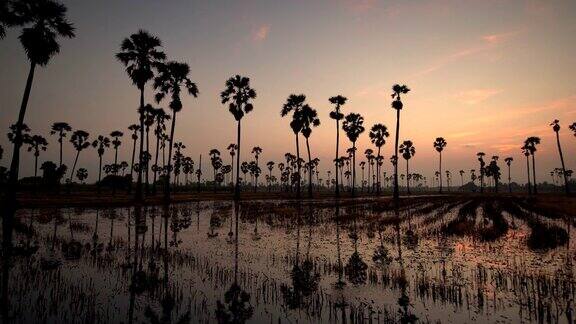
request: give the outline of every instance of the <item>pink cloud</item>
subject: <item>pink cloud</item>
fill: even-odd
[[[463,91],[459,93],[454,96],[457,100],[464,104],[470,105],[474,105],[483,102],[488,99],[498,94],[503,91],[496,89],[473,89],[471,90]]]
[[[270,25],[264,24],[262,25],[261,25],[252,32],[252,40],[256,42],[261,42],[267,39],[270,31]]]

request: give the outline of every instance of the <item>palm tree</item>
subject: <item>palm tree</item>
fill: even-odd
[[[465,171],[464,170],[460,170],[459,173],[461,177],[461,184],[462,188],[464,186],[463,181],[463,176],[465,173]]]
[[[76,155],[70,175],[70,183],[72,180],[79,156],[80,152],[85,149],[89,147],[91,144],[88,138],[89,137],[89,133],[85,131],[81,130],[77,130],[73,132],[73,133],[70,140],[74,147],[77,152]]]
[[[141,128],[138,124],[133,124],[128,127],[128,129],[133,132],[132,133],[131,137],[133,141],[133,147],[131,163],[130,175],[131,179],[133,179],[133,175],[135,160],[136,145],[138,138],[138,132],[139,132]]]
[[[480,164],[480,169],[479,167],[480,175],[480,190],[481,194],[483,192],[484,182],[485,166],[485,162],[483,158],[485,155],[485,153],[483,152],[478,152],[477,154],[478,160]]]
[[[236,181],[234,197],[236,201],[240,199],[240,185],[239,180],[240,160],[241,120],[244,116],[246,114],[253,110],[252,100],[256,98],[256,91],[250,87],[250,79],[246,77],[242,77],[239,75],[230,78],[226,81],[225,88],[220,95],[222,104],[229,103],[228,106],[230,112],[234,117],[237,122],[237,150],[236,173]]]
[[[228,150],[231,157],[231,164],[229,165],[233,166],[234,164],[234,156],[236,152],[237,148],[236,144],[232,143],[228,145],[227,150]],[[231,173],[232,171],[231,178],[232,179],[234,179],[234,169],[232,166]],[[233,180],[230,182],[232,183],[235,181]]]
[[[396,119],[396,129],[395,140],[394,155],[397,159],[398,153],[399,138],[400,118],[400,111],[403,107],[403,104],[401,100],[401,94],[406,94],[411,90],[405,85],[394,84],[392,88],[393,92],[391,96],[395,100],[393,100],[391,105],[393,109],[395,109],[397,114]],[[398,207],[399,200],[398,179],[398,174],[397,163],[394,163],[394,193],[393,195],[396,207]]]
[[[60,147],[59,156],[59,166],[63,165],[62,164],[63,156],[63,138],[67,136],[65,135],[72,130],[71,126],[67,123],[63,122],[56,122],[52,124],[52,125],[50,133],[52,135],[57,134],[58,136],[58,142]]]
[[[251,152],[253,154],[254,154],[256,165],[258,168],[259,166],[259,156],[262,152],[262,150],[260,147],[256,146],[255,148],[254,146]],[[256,175],[255,184],[256,182],[255,191],[257,191],[258,177],[258,175]]]
[[[50,62],[51,58],[60,52],[59,37],[74,38],[74,26],[66,20],[66,14],[67,8],[60,3],[52,0],[43,0],[41,1],[20,1],[12,6],[12,14],[22,19],[17,23],[23,26],[19,39],[30,63],[30,67],[15,128],[13,152],[10,167],[4,205],[6,209],[3,219],[3,242],[4,250],[10,251],[12,244],[12,236],[13,218],[17,208],[16,203],[16,195],[18,188],[18,178],[20,159],[20,150],[23,144],[23,137],[22,133],[25,120],[27,106],[31,91],[36,66],[45,66]],[[0,25],[5,26],[7,15],[1,18]],[[0,27],[0,37],[4,35],[4,27]],[[8,3],[4,2],[2,7],[6,8]]]
[[[526,158],[527,174],[527,179],[528,193],[531,194],[532,194],[531,182],[530,177],[530,170],[529,161],[530,151],[528,148],[526,144],[524,144],[521,148],[522,152]]]
[[[439,177],[439,192],[442,193],[442,152],[447,143],[443,137],[438,137],[433,144],[434,147],[439,154],[439,170],[440,174]]]
[[[533,193],[537,195],[537,184],[535,168],[535,153],[537,150],[536,146],[540,144],[541,140],[539,137],[531,136],[526,139],[524,143],[530,153],[530,154],[532,158],[532,168],[533,174],[532,178],[533,182]]]
[[[575,138],[576,136],[576,122],[573,122],[569,127],[569,129],[573,131]]]
[[[299,95],[291,94],[287,99],[281,110],[281,116],[283,117],[287,116],[292,111],[292,121],[290,122],[290,126],[295,135],[296,143],[297,179],[296,183],[297,191],[297,197],[300,197],[301,193],[300,183],[301,175],[301,165],[299,162],[300,158],[299,141],[299,134],[302,129],[302,122],[300,114],[305,102],[306,96],[302,94]]]
[[[352,195],[356,194],[355,193],[355,160],[356,146],[356,142],[359,137],[365,130],[363,125],[364,119],[360,114],[355,113],[351,113],[346,116],[342,126],[348,138],[353,144],[352,157]]]
[[[139,115],[140,139],[138,175],[136,193],[136,201],[142,201],[142,172],[144,144],[144,92],[146,84],[154,78],[154,71],[160,63],[166,59],[166,55],[160,50],[161,44],[160,39],[143,30],[139,30],[138,32],[131,35],[123,40],[121,44],[121,51],[116,54],[116,58],[126,67],[126,72],[134,84],[140,92],[140,102],[138,111]]]
[[[271,191],[272,173],[273,167],[274,169],[275,162],[273,161],[268,161],[267,163],[267,167],[269,171],[269,191]]]
[[[509,193],[513,192],[512,191],[511,184],[511,163],[513,162],[513,158],[512,157],[508,157],[504,160],[507,165],[508,169],[508,183]]]
[[[155,98],[159,104],[166,96],[170,96],[169,108],[172,110],[172,121],[169,141],[168,162],[168,170],[166,173],[164,198],[167,203],[170,198],[170,177],[172,153],[176,121],[176,114],[182,110],[181,92],[184,90],[190,95],[196,98],[198,95],[198,86],[189,79],[190,67],[185,63],[181,63],[172,61],[158,65],[158,74],[154,80],[154,87],[157,91]]]
[[[373,125],[369,133],[369,137],[371,141],[371,143],[375,145],[378,149],[376,159],[379,159],[381,156],[381,150],[382,146],[386,143],[386,138],[390,136],[386,126],[382,124],[378,123],[378,124]],[[381,187],[380,180],[380,172],[379,163],[376,166],[376,176],[377,194],[380,194]],[[372,154],[372,150],[366,150],[370,155]]]
[[[118,165],[118,149],[122,142],[121,142],[120,138],[124,136],[123,132],[119,131],[120,130],[116,130],[109,133],[112,138],[111,144],[112,144],[115,151],[114,164],[114,165]],[[115,173],[116,175],[119,169],[117,166],[115,169]]]
[[[98,193],[100,193],[100,183],[101,179],[102,163],[102,157],[104,153],[106,148],[110,146],[110,140],[109,138],[102,135],[99,135],[96,140],[95,139],[92,143],[92,147],[97,148],[97,151],[99,158],[98,183],[97,182]]]
[[[149,180],[150,162],[151,158],[149,140],[150,127],[154,125],[156,117],[155,115],[158,110],[151,105],[147,103],[144,108],[144,120],[145,132],[146,136],[145,147],[145,151],[144,155],[145,157],[143,167],[145,167],[145,173],[144,178],[145,176],[144,186],[146,195],[150,195]]]
[[[88,175],[88,171],[84,168],[79,168],[77,171],[76,176],[81,183],[85,184],[85,180],[87,179]]]
[[[338,164],[339,152],[339,123],[344,117],[340,110],[342,106],[347,102],[347,98],[339,95],[329,98],[329,102],[334,105],[334,110],[330,112],[329,116],[336,121],[336,130],[337,128],[336,137],[336,147],[335,160],[334,158],[335,164],[335,194],[337,198],[340,194],[339,187],[339,179],[338,174],[339,174],[338,170],[339,166]]]
[[[405,140],[399,147],[399,151],[402,155],[402,156],[406,161],[406,178],[407,192],[410,196],[410,193],[411,195],[409,182],[410,182],[409,164],[409,160],[415,155],[415,147],[413,146],[413,142],[409,140]]]
[[[365,171],[366,161],[361,161],[359,164],[361,168],[362,176],[361,184],[362,184],[361,192],[364,192],[365,182]]]
[[[556,119],[550,124],[553,128],[553,130],[556,134],[556,138],[557,146],[560,157],[562,168],[562,174],[564,178],[565,193],[568,195],[570,194],[568,179],[566,175],[566,170],[561,146],[559,136],[560,127],[559,120]]]
[[[40,156],[40,151],[46,151],[48,143],[46,139],[43,136],[39,135],[34,135],[30,136],[25,136],[25,140],[24,138],[25,143],[29,145],[28,148],[28,152],[33,152],[35,160],[34,173],[34,177],[37,177],[38,162],[39,154]]]
[[[215,190],[217,181],[216,183],[216,176],[217,170],[221,167],[222,163],[222,159],[220,157],[220,151],[216,149],[211,149],[209,153],[210,158],[211,160],[211,164],[213,168],[213,170],[214,190]]]
[[[153,177],[153,185],[152,189],[154,194],[156,193],[156,188],[157,174],[160,169],[158,165],[159,153],[160,148],[161,140],[165,134],[166,128],[165,122],[171,119],[169,115],[165,113],[164,109],[158,108],[154,113],[156,125],[154,132],[156,139],[156,146],[155,159],[153,171],[154,172]]]
[[[308,167],[309,169],[308,174],[309,178],[308,185],[308,192],[309,198],[312,198],[313,182],[312,180],[314,163],[311,157],[311,154],[309,142],[309,138],[312,132],[312,127],[316,127],[320,125],[320,120],[319,120],[317,111],[308,105],[306,103],[302,108],[299,113],[295,112],[296,118],[300,120],[298,123],[301,125],[301,131],[306,140],[307,151],[308,155]]]

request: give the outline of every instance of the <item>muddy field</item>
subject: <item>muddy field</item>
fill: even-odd
[[[18,322],[132,323],[241,322],[287,323],[410,322],[439,323],[492,322],[531,322],[572,323],[574,319],[575,280],[574,275],[575,241],[570,239],[572,216],[540,208],[521,198],[423,197],[406,200],[395,210],[390,203],[370,199],[305,201],[195,202],[159,207],[91,209],[31,209],[19,211],[14,254],[9,267],[3,264],[2,292],[10,298],[3,308],[3,318]]]

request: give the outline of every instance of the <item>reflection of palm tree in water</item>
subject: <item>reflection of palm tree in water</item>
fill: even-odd
[[[336,204],[336,227],[337,249],[337,257],[338,261],[337,268],[338,276],[338,280],[336,283],[336,288],[341,289],[345,286],[345,282],[343,280],[343,267],[341,255],[340,234],[340,211],[339,202],[337,199]]]
[[[410,300],[408,292],[408,282],[406,276],[404,264],[402,256],[401,243],[400,225],[399,216],[399,212],[397,208],[395,211],[397,221],[395,225],[397,246],[398,248],[398,259],[401,269],[400,279],[399,277],[398,283],[401,289],[401,295],[398,300],[398,304],[400,307],[399,311],[400,315],[400,323],[416,323],[418,319],[414,314],[411,314],[409,308],[410,304]]]
[[[231,286],[224,294],[224,303],[218,299],[217,303],[216,316],[218,323],[244,323],[252,317],[254,310],[250,302],[250,295],[239,286],[238,281],[238,265],[239,243],[239,204],[234,202],[235,225],[234,256],[234,280]]]
[[[364,284],[367,278],[367,270],[368,266],[362,259],[358,251],[358,241],[359,237],[358,232],[356,226],[355,218],[353,216],[353,221],[352,230],[349,236],[354,244],[354,252],[349,258],[345,268],[348,279],[351,283],[355,285]]]

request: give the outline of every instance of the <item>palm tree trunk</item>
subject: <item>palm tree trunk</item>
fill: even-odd
[[[509,193],[512,193],[511,184],[511,172],[510,168],[511,169],[510,165],[508,165],[508,181]]]
[[[301,167],[299,151],[299,142],[298,133],[296,133],[296,142],[297,158],[296,162],[297,166],[297,171],[298,175],[297,180],[298,178],[297,185],[297,198],[300,198],[301,196],[301,184],[300,186],[301,178]]]
[[[407,158],[406,163],[406,174],[407,192],[409,196],[411,194],[410,189],[409,182],[410,178],[409,171],[409,161]]]
[[[165,203],[169,203],[170,199],[170,177],[172,170],[171,171],[172,150],[174,137],[175,127],[176,117],[176,113],[175,111],[173,112],[171,130],[169,141],[168,158],[168,166],[165,177],[166,177],[164,192],[164,201]]]
[[[308,193],[310,199],[311,198],[313,197],[312,175],[312,171],[311,154],[310,150],[309,141],[308,137],[306,137],[306,143],[308,155],[309,173]]]
[[[353,142],[352,167],[352,196],[356,195],[355,194],[355,157],[356,151],[355,142]]]
[[[145,183],[145,192],[147,196],[150,194],[149,187],[149,171],[150,167],[149,155],[149,127],[146,127],[146,163],[145,178],[146,176]]]
[[[139,159],[138,177],[137,179],[135,200],[137,202],[141,202],[143,198],[142,185],[142,177],[143,161],[144,139],[144,89],[143,86],[140,90],[140,107],[139,111],[140,131]]]
[[[234,177],[234,155],[231,155],[231,174],[230,181],[232,184]]]
[[[239,180],[240,176],[240,155],[241,133],[241,120],[238,120],[237,129],[237,150],[236,155],[237,153],[236,166],[236,180],[234,197],[235,201],[240,199],[240,184]]]
[[[395,203],[395,207],[397,208],[399,204],[399,199],[398,178],[398,146],[399,138],[400,116],[400,111],[401,110],[397,109],[397,120],[396,124],[395,145],[394,150],[396,159],[396,163],[394,165],[394,189],[393,196]]]
[[[443,153],[439,152],[439,193],[442,193],[442,154]]]
[[[59,153],[59,167],[62,166],[63,154],[63,139],[62,134],[59,139],[60,152]]]
[[[75,169],[76,167],[79,156],[80,151],[78,149],[77,152],[74,162],[73,167],[71,171],[70,178],[69,177],[70,181],[70,185],[71,185],[74,174]]]
[[[527,174],[527,179],[528,193],[531,194],[532,194],[531,184],[530,177],[530,171],[529,160],[528,156],[526,156]]]
[[[133,142],[133,146],[132,157],[130,173],[130,182],[128,186],[128,193],[130,193],[132,188],[133,175],[135,158],[136,144],[137,139],[134,139]]]
[[[160,136],[160,132],[157,132],[156,144],[155,161],[154,165],[156,166],[153,171],[153,176],[152,191],[154,195],[156,194],[156,190],[157,190],[156,186],[157,176],[158,166],[159,152]]]
[[[35,160],[34,175],[35,179],[37,177],[38,161],[38,155],[35,155]]]
[[[381,193],[380,174],[380,166],[378,162],[379,159],[381,154],[381,147],[378,147],[378,150],[376,166],[376,185],[377,195],[380,195]],[[373,171],[374,173],[374,170]]]
[[[532,176],[533,184],[533,192],[536,196],[537,192],[537,184],[535,168],[535,157],[533,152],[532,154],[532,164],[533,178]]]
[[[335,193],[337,199],[340,195],[339,185],[338,168],[338,164],[337,160],[339,156],[339,121],[337,118],[336,123],[337,127],[336,146],[336,156],[334,161],[335,165]]]
[[[103,156],[99,155],[99,165],[98,176],[97,191],[99,195],[100,193],[101,172],[102,168],[102,157]]]
[[[565,164],[564,162],[563,153],[561,148],[559,136],[559,132],[556,132],[557,145],[561,161],[562,167],[562,172],[564,179],[564,183],[566,196],[570,194],[570,190],[568,180],[568,178],[566,174]]]

